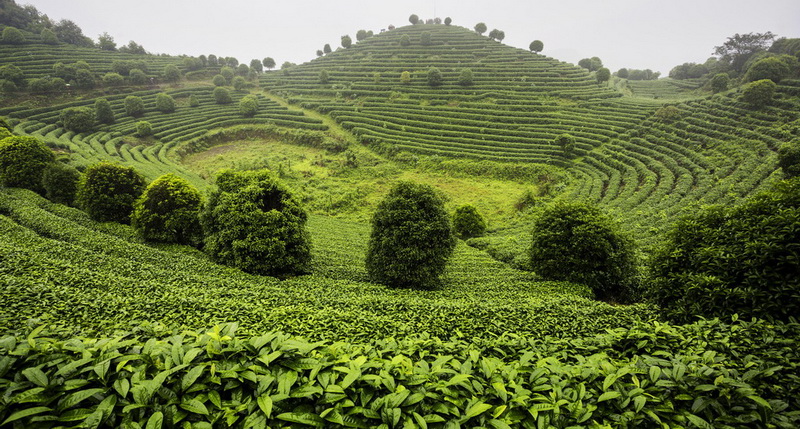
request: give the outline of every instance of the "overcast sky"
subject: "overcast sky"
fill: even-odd
[[[712,54],[713,48],[734,34],[771,31],[781,37],[800,37],[800,0],[530,0],[380,0],[16,0],[20,4],[31,4],[54,20],[69,19],[77,23],[86,35],[96,40],[99,33],[108,32],[120,46],[133,39],[151,53],[232,56],[245,63],[254,58],[273,57],[278,64],[288,61],[300,63],[316,58],[315,52],[327,43],[336,49],[343,34],[353,37],[358,29],[378,31],[391,25],[407,25],[409,15],[413,13],[423,18],[452,17],[453,24],[471,28],[478,22],[485,22],[490,30],[496,28],[506,32],[505,44],[525,49],[533,39],[544,41],[544,54],[573,64],[585,57],[599,56],[612,72],[622,67],[654,70],[666,75],[673,66],[686,62],[703,62]]]

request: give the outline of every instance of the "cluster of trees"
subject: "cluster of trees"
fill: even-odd
[[[417,14],[413,14],[409,16],[409,21],[412,25],[429,24],[441,24],[443,23],[448,26],[452,24],[452,20],[450,17],[446,17],[443,22],[441,18],[421,19]],[[391,25],[389,29],[394,29]]]
[[[642,70],[636,69],[621,68],[614,74],[619,78],[631,80],[656,80],[661,76],[660,72],[654,72],[650,69],[646,69]]]

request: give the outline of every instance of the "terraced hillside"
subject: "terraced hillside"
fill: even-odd
[[[623,92],[595,82],[594,77],[584,70],[550,58],[505,46],[464,28],[435,25],[418,25],[399,28],[367,39],[348,49],[341,49],[309,63],[264,75],[264,86],[300,106],[328,114],[372,148],[390,154],[404,151],[419,154],[548,164],[564,167],[570,177],[558,197],[589,199],[612,209],[645,241],[684,208],[700,203],[734,203],[764,185],[777,168],[775,151],[797,119],[797,82],[787,81],[779,87],[780,100],[761,111],[739,102],[737,90],[712,97],[698,91],[699,82],[664,80],[643,82],[625,81]],[[555,142],[556,137],[565,133],[575,136],[575,150],[567,155]],[[442,84],[434,88],[427,83],[427,72],[431,66],[441,69]],[[471,85],[459,85],[460,71],[469,67],[474,77]],[[409,83],[401,83],[401,74],[407,70],[412,77]],[[319,76],[324,70],[329,83],[321,83]],[[420,40],[429,36],[431,42],[425,46]]]

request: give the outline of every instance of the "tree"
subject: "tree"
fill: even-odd
[[[590,71],[596,71],[603,67],[602,61],[597,57],[593,57],[591,58],[587,58],[581,59],[578,63],[579,66],[586,69]]]
[[[741,95],[741,100],[751,105],[752,107],[757,108],[763,107],[771,102],[777,86],[773,81],[766,79],[749,83],[744,88]]]
[[[757,61],[748,69],[745,76],[745,80],[749,82],[765,79],[768,79],[776,83],[789,76],[791,70],[790,69],[789,65],[778,57],[768,57]]]
[[[170,173],[159,177],[148,186],[134,204],[131,219],[131,224],[143,238],[150,241],[165,242],[193,245],[199,245],[202,240],[202,231],[199,221],[199,215],[202,208],[202,198],[200,192],[184,179]]]
[[[172,83],[178,83],[181,79],[181,73],[177,66],[173,64],[168,64],[164,69],[164,77],[166,81]]]
[[[236,70],[236,74],[240,76],[247,76],[250,70],[248,66],[245,64],[241,64],[237,66]]]
[[[330,54],[332,51],[330,44],[325,44],[323,48],[323,52],[326,54]]]
[[[71,20],[62,20],[53,26],[53,30],[56,34],[58,39],[63,42],[84,47],[94,47],[94,42],[83,34],[81,28]]]
[[[96,84],[95,77],[93,73],[89,70],[84,69],[80,68],[82,69],[77,69],[75,79],[75,83],[78,88],[89,89],[94,88]]]
[[[784,174],[787,178],[792,178],[800,176],[800,142],[796,141],[788,142],[781,145],[778,150],[778,165],[782,170]]]
[[[543,49],[543,42],[539,40],[535,40],[531,42],[529,46],[529,50],[532,52],[537,53],[541,52]]]
[[[263,66],[269,70],[273,69],[276,65],[275,60],[270,57],[267,57],[262,60]]]
[[[481,23],[476,24],[474,28],[474,29],[478,34],[482,35],[487,31],[487,27],[485,23],[479,22]]]
[[[605,82],[609,81],[611,74],[608,68],[602,67],[596,71],[596,76],[595,74],[596,79],[599,84]]]
[[[200,104],[200,102],[198,98],[195,94],[191,94],[189,98],[189,106],[192,107],[198,107]]]
[[[496,41],[500,42],[504,39],[505,35],[505,34],[502,30],[494,29],[489,33],[489,38]]]
[[[98,36],[98,40],[97,45],[101,50],[110,51],[116,51],[117,46],[112,36],[105,32]]]
[[[55,33],[49,28],[45,28],[40,32],[40,36],[42,43],[50,45],[54,45],[58,44],[58,39]]]
[[[135,135],[138,137],[148,137],[152,135],[153,131],[151,123],[147,121],[140,121],[136,123],[135,130],[136,128]]]
[[[102,81],[104,86],[109,87],[116,87],[124,85],[124,80],[123,76],[118,73],[111,73],[107,73],[103,76]]]
[[[27,136],[11,136],[0,140],[0,186],[27,188],[42,194],[43,190],[41,183],[42,172],[47,165],[55,160],[53,153],[46,145],[36,138]]]
[[[140,116],[144,114],[144,102],[140,97],[131,95],[126,97],[124,101],[124,105],[127,115],[134,117]]]
[[[555,138],[555,143],[560,147],[562,151],[565,156],[570,156],[574,152],[575,144],[576,143],[575,139],[572,135],[568,134],[562,134]]]
[[[95,119],[98,123],[105,124],[113,124],[115,121],[115,116],[112,109],[110,104],[106,98],[100,98],[95,101],[94,107],[95,109]]]
[[[347,48],[351,47],[352,43],[352,41],[349,35],[345,35],[341,37],[341,46],[345,48]]]
[[[420,21],[418,15],[414,14],[413,14],[409,16],[409,22],[413,25],[417,25]]]
[[[249,95],[242,98],[239,103],[239,111],[242,116],[247,117],[253,117],[257,112],[259,108],[259,103],[257,98],[251,95]]]
[[[319,57],[320,57],[324,56],[324,52],[321,50],[317,50],[316,52],[316,56]]]
[[[13,64],[8,64],[0,67],[0,79],[6,80],[14,83],[18,86],[24,84],[25,80],[24,72],[20,68]]]
[[[626,68],[621,68],[615,73],[617,77],[623,79],[627,79],[629,76],[629,70]]]
[[[12,44],[16,45],[23,44],[25,39],[22,32],[16,28],[12,27],[4,27],[2,34],[2,42],[5,44]]]
[[[538,275],[547,280],[566,281],[585,284],[591,288],[598,300],[627,300],[633,297],[633,282],[635,271],[633,242],[622,233],[618,225],[597,207],[588,203],[559,201],[545,208],[533,225],[532,245],[530,250],[531,266]]]
[[[170,95],[165,93],[160,93],[156,95],[156,99],[155,103],[156,109],[164,113],[170,113],[175,111],[175,102],[174,98]]]
[[[469,238],[480,236],[484,234],[486,229],[486,224],[483,218],[474,206],[467,204],[456,209],[453,216],[452,222],[455,235],[460,238],[465,240]]]
[[[440,86],[442,83],[442,75],[439,69],[435,67],[430,67],[427,73],[427,80],[429,85],[433,87]]]
[[[257,73],[262,73],[263,71],[263,65],[261,61],[257,59],[251,59],[249,69],[253,70]]]
[[[220,74],[218,74],[213,77],[212,82],[215,86],[220,87],[226,85],[226,81],[225,77]]]
[[[213,54],[209,54],[207,57],[207,65],[210,67],[214,67],[219,65],[218,58],[217,56]]]
[[[59,117],[59,121],[62,127],[68,130],[78,133],[90,131],[93,127],[95,120],[94,112],[89,107],[69,107],[61,111]]]
[[[138,55],[143,55],[148,54],[143,46],[136,43],[135,41],[131,40],[128,44],[119,48],[119,52],[128,53]]]
[[[424,46],[428,46],[431,45],[431,33],[426,31],[427,32],[423,32],[420,36],[420,44]]]
[[[758,33],[736,34],[728,39],[723,45],[715,47],[714,54],[718,56],[720,60],[730,65],[733,70],[740,72],[744,71],[744,66],[753,54],[766,50],[774,38],[774,35],[770,32]]]
[[[372,229],[368,245],[366,261],[366,269],[371,280],[394,287],[413,287],[426,288],[437,285],[456,244],[449,217],[444,207],[444,201],[429,185],[401,182],[394,187],[378,206],[372,220]]]
[[[411,42],[411,41],[410,37],[406,34],[403,34],[400,39],[400,45],[404,47],[410,46]]]
[[[450,17],[446,17],[444,21],[444,23],[446,26],[450,26],[452,22],[452,19]]]
[[[235,91],[241,91],[246,87],[247,83],[244,77],[240,76],[235,76],[232,83]]]
[[[205,251],[217,262],[238,268],[249,273],[268,275],[286,275],[302,273],[308,271],[311,258],[309,237],[306,227],[307,215],[289,189],[279,181],[275,175],[267,170],[240,172],[226,170],[219,174],[216,179],[217,189],[211,193],[208,203],[201,215],[201,222],[205,235]]]
[[[329,81],[329,74],[327,70],[324,69],[319,72],[319,76],[318,76],[320,84],[327,84]]]
[[[402,84],[409,84],[411,81],[411,76],[410,72],[406,71],[404,71],[401,73],[400,80]]]
[[[473,73],[471,69],[467,68],[463,69],[462,69],[459,76],[458,83],[463,86],[471,86],[473,83]]]
[[[129,73],[129,79],[132,85],[143,85],[147,83],[148,79],[146,74],[142,70],[138,69],[131,69]]]
[[[73,205],[77,189],[82,174],[78,170],[61,162],[51,162],[45,168],[42,173],[42,185],[47,199],[53,202],[66,205]]]
[[[217,104],[227,104],[232,102],[232,100],[229,92],[226,88],[220,87],[216,87],[213,91],[213,95],[215,100]]]
[[[144,178],[132,168],[116,164],[101,162],[88,167],[81,178],[76,195],[76,202],[78,206],[88,213],[91,218],[101,222],[112,221],[122,223],[129,223],[134,201],[140,196],[146,185]]]
[[[232,82],[232,81],[235,75],[234,69],[228,66],[223,66],[221,69],[219,74],[223,76],[224,77],[227,84],[233,83]]]
[[[728,89],[729,81],[729,76],[725,73],[719,73],[714,75],[710,81],[710,85],[713,93],[717,93],[725,91]]]
[[[368,36],[368,32],[366,30],[362,29],[360,30],[358,30],[356,34],[356,39],[357,41],[361,41],[365,40]]]
[[[661,307],[667,316],[677,321],[688,322],[695,320],[698,316],[727,318],[736,313],[743,319],[758,318],[786,321],[796,316],[800,310],[800,275],[800,262],[796,245],[800,242],[800,177],[778,182],[769,189],[750,198],[741,205],[732,207],[715,206],[707,207],[678,220],[667,234],[665,241],[655,253],[650,266],[651,277],[650,298]]]

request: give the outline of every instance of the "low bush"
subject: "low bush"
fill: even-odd
[[[88,167],[81,178],[76,195],[76,204],[89,214],[92,219],[102,222],[109,221],[129,224],[134,201],[141,195],[144,190],[146,183],[143,177],[132,168],[116,164],[102,162]]]
[[[42,183],[45,193],[45,197],[51,201],[66,205],[73,205],[81,175],[78,170],[61,162],[54,162],[47,165],[42,174]]]
[[[202,198],[198,190],[191,186],[189,182],[173,174],[167,174],[158,178],[147,186],[144,192],[134,203],[131,224],[146,240],[162,242],[170,242],[193,245],[199,245],[202,241],[202,231],[199,221],[199,214],[202,208]]]
[[[85,107],[71,107],[62,110],[59,116],[59,121],[65,129],[78,133],[90,131],[93,128],[95,120],[95,115],[92,109]]]
[[[474,206],[470,205],[463,205],[454,212],[452,221],[454,233],[460,238],[465,240],[474,237],[480,236],[484,234],[486,229],[486,224],[483,218]]]
[[[41,183],[43,171],[47,165],[53,162],[55,158],[53,153],[46,145],[36,138],[27,136],[11,136],[0,140],[0,186],[19,187],[33,190],[41,194],[44,190]]]

